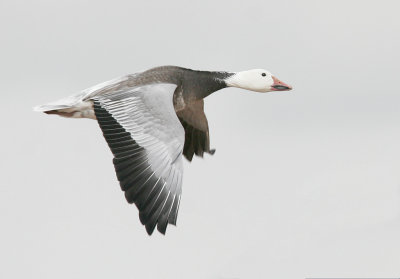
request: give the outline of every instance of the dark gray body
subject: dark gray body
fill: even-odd
[[[233,73],[223,72],[198,71],[175,66],[160,66],[131,76],[128,86],[143,85],[158,83],[172,83],[177,85],[177,88],[174,94],[174,102],[175,110],[178,111],[184,109],[186,105],[190,105],[197,101],[202,99],[214,92],[226,87],[225,79],[234,74]]]
[[[210,141],[208,123],[204,110],[204,103],[203,99],[214,92],[227,87],[224,80],[235,73],[225,72],[199,71],[173,66],[160,66],[134,75],[129,78],[127,86],[134,86],[151,84],[156,83],[171,83],[177,85],[174,95],[173,101],[175,110],[185,130],[185,144],[183,154],[190,162],[195,154],[198,156],[203,157],[204,152],[214,154],[215,150],[210,148]]]

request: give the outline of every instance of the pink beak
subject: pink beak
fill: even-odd
[[[289,85],[283,82],[276,78],[277,77],[272,76],[272,78],[274,82],[272,86],[272,90],[275,91],[285,91],[292,90],[292,87]]]

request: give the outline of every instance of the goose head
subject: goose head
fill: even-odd
[[[281,81],[274,76],[269,72],[265,70],[261,69],[252,69],[254,70],[243,71],[235,73],[224,81],[230,87],[235,87],[253,91],[259,92],[284,91],[291,90],[292,88],[291,86]]]

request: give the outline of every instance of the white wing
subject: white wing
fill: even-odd
[[[135,203],[139,210],[140,221],[146,226],[147,233],[151,234],[157,224],[157,229],[164,234],[168,223],[175,225],[181,196],[182,175],[183,171],[182,164],[182,154],[185,133],[175,112],[173,105],[173,93],[176,88],[176,84],[152,84],[133,88],[114,89],[92,97],[96,117],[114,157],[113,161],[118,179],[126,198],[129,203]]]

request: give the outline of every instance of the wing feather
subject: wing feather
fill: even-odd
[[[92,98],[96,117],[105,138],[114,156],[113,161],[118,180],[128,202],[135,203],[139,211],[139,217],[148,234],[152,234],[156,226],[159,231],[164,234],[168,223],[175,225],[181,192],[182,178],[182,155],[185,137],[184,130],[173,108],[173,95],[176,85],[168,84],[153,84],[131,88],[124,88],[117,90],[103,91]]]
[[[185,140],[183,154],[190,162],[195,154],[202,158],[205,152],[213,155],[215,151],[214,149],[210,149],[209,131],[208,122],[206,116],[204,112],[204,100],[200,100],[187,106],[182,110],[178,111],[177,114],[181,123],[185,130]]]

